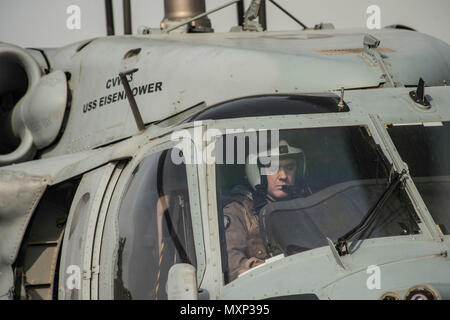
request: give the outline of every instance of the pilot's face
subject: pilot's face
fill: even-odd
[[[295,183],[295,179],[297,171],[297,162],[293,159],[284,159],[279,161],[278,171],[274,174],[270,175],[267,175],[267,193],[268,197],[272,200],[280,200],[289,195],[284,189],[283,191],[283,186],[293,186]]]

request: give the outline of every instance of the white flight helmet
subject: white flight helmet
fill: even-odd
[[[304,151],[300,148],[294,147],[289,145],[286,140],[280,140],[279,145],[278,152],[273,152],[272,156],[279,156],[280,160],[286,157],[295,157],[297,161],[297,174],[296,181],[300,181],[298,179],[304,176],[306,171],[306,159]],[[270,155],[268,156],[267,152],[261,152],[256,156],[257,163],[250,163],[249,159],[255,158],[255,155],[248,155],[245,170],[248,181],[254,190],[256,186],[261,184],[261,169],[258,163],[266,163],[270,160]]]

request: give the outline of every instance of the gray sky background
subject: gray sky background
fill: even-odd
[[[86,39],[106,35],[106,23],[104,5],[104,0],[0,0],[0,41],[14,44],[24,47],[58,47]],[[393,24],[403,24],[440,39],[450,44],[450,0],[291,0],[276,0],[281,5],[287,9],[302,22],[310,27],[321,22],[332,22],[336,28],[366,28],[366,23],[369,16],[366,11],[370,5],[378,5],[381,10],[381,27]],[[139,26],[158,27],[164,15],[163,6],[163,0],[131,0],[133,34]],[[268,31],[301,29],[298,25],[280,11],[272,4],[267,2]],[[234,5],[209,16],[216,32],[226,32],[237,23],[236,8]],[[69,15],[66,11],[70,5],[78,5],[81,10],[81,30],[70,30],[65,26]],[[123,34],[123,23],[122,0],[113,0],[115,29],[116,34]],[[220,6],[230,0],[206,0],[207,10]],[[246,0],[247,7],[251,0]]]

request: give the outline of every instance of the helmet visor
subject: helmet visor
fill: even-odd
[[[258,167],[259,165],[261,175],[271,175],[275,174],[281,170],[284,170],[285,173],[291,173],[295,171],[297,174],[304,175],[305,167],[305,159],[304,154],[302,151],[301,153],[285,155],[276,156],[258,157]]]

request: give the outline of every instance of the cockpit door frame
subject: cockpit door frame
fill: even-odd
[[[111,203],[106,214],[105,225],[101,243],[101,247],[99,285],[99,299],[114,299],[114,280],[116,276],[116,271],[118,243],[119,236],[118,231],[118,219],[120,208],[128,186],[134,176],[134,172],[139,164],[147,157],[153,154],[176,147],[181,149],[185,154],[187,145],[191,148],[190,153],[195,155],[195,146],[192,140],[187,144],[181,144],[174,140],[169,136],[165,136],[160,139],[151,141],[139,146],[138,151],[133,157],[124,170],[118,180],[117,185],[112,195]],[[191,215],[195,249],[197,261],[197,282],[200,286],[206,268],[205,247],[203,237],[203,228],[200,201],[199,186],[199,180],[195,164],[186,163],[186,169]]]
[[[116,166],[113,173],[112,173],[110,181],[105,191],[104,196],[98,215],[97,224],[96,228],[92,253],[92,262],[91,267],[92,271],[91,286],[91,300],[98,300],[99,292],[99,286],[100,258],[102,239],[106,217],[107,212],[110,204],[111,198],[117,184],[119,178],[126,165],[126,162],[119,162]]]
[[[59,277],[58,299],[79,299],[84,300],[91,299],[91,282],[93,270],[92,267],[92,255],[94,248],[94,242],[99,214],[104,200],[104,195],[110,183],[117,162],[112,162],[85,174],[82,179],[75,194],[70,211],[64,235],[61,257]]]

